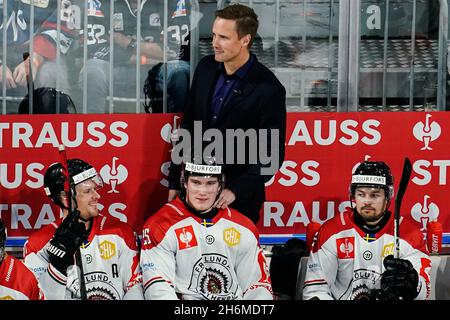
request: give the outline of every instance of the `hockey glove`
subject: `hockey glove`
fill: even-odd
[[[67,269],[69,266],[74,264],[74,254],[83,242],[87,240],[88,234],[85,227],[85,223],[79,222],[79,211],[75,210],[65,218],[57,229],[47,248],[50,263],[58,270],[62,273],[66,275]]]
[[[417,288],[418,286],[418,274],[409,260],[394,258],[394,255],[389,255],[384,259],[383,263],[386,270],[382,275],[381,280],[381,296],[383,300],[413,300],[418,294]]]

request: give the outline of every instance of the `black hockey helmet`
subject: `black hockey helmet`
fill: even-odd
[[[64,192],[64,184],[66,180],[62,165],[59,163],[51,164],[44,175],[44,184],[46,195],[52,199],[54,203],[63,208],[65,208],[60,198],[61,193]],[[70,179],[70,186],[72,189],[73,194],[75,194],[74,189],[76,185],[91,178],[96,183],[97,189],[101,188],[103,185],[103,181],[101,177],[97,172],[93,166],[80,159],[68,159],[68,168]]]
[[[352,180],[350,186],[350,194],[351,198],[354,198],[356,188],[361,187],[368,187],[381,188],[385,190],[385,194],[388,200],[394,196],[393,177],[390,169],[386,163],[380,161],[378,162],[364,161],[358,166],[352,176]]]
[[[57,114],[57,99],[59,94],[59,103],[60,101],[59,110],[59,114],[76,113],[76,109],[74,104],[70,96],[64,93],[53,88],[47,87],[43,87],[33,90],[33,114]],[[29,114],[29,96],[28,93],[20,103],[18,113],[21,114]]]

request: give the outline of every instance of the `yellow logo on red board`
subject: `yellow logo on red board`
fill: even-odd
[[[236,245],[239,244],[240,240],[240,233],[234,228],[227,228],[229,229],[225,229],[223,234],[225,243],[226,243],[231,247]]]
[[[111,242],[105,240],[99,244],[99,248],[101,257],[106,260],[111,258],[112,257],[116,254],[116,251],[115,244]]]

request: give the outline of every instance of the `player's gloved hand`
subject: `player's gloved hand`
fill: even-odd
[[[383,263],[386,270],[382,275],[381,280],[381,292],[379,296],[380,300],[413,300],[418,294],[417,288],[418,286],[418,274],[409,260],[394,258],[394,255],[389,255],[384,259]]]
[[[87,240],[88,233],[85,227],[85,224],[79,221],[79,211],[75,210],[65,218],[57,229],[47,248],[50,263],[59,271],[66,275],[67,267],[74,264],[74,254],[83,242]]]

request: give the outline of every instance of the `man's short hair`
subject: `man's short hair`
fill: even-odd
[[[247,48],[250,48],[256,35],[259,24],[258,17],[252,8],[246,6],[241,4],[233,4],[222,9],[216,10],[215,14],[215,18],[219,18],[231,20],[235,20],[236,24],[237,32],[240,39],[245,35],[250,34],[251,38]]]

